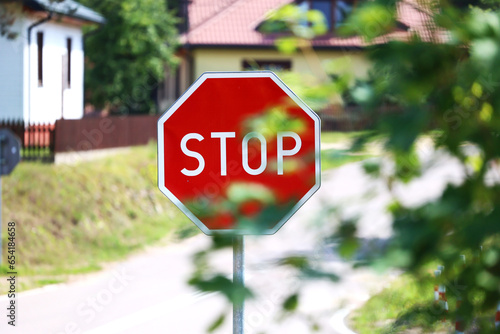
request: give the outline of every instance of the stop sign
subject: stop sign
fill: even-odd
[[[206,234],[223,233],[246,234],[273,234],[289,219],[320,186],[320,118],[283,83],[274,73],[267,71],[253,72],[205,72],[158,120],[158,188]]]

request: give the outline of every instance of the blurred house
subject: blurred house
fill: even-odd
[[[284,0],[179,0],[178,5],[178,13],[180,17],[181,46],[178,53],[181,63],[175,73],[166,73],[165,82],[159,87],[158,98],[158,105],[162,111],[169,106],[187,89],[189,85],[205,71],[237,71],[253,69],[289,70],[302,73],[309,73],[320,78],[326,75],[323,68],[327,61],[342,57],[349,59],[332,72],[350,71],[359,77],[365,76],[371,65],[364,55],[365,42],[358,36],[346,38],[339,37],[335,31],[355,8],[359,0],[304,0],[300,1]],[[275,45],[277,39],[287,36],[287,32],[279,31],[265,32],[262,28],[270,12],[290,3],[294,3],[304,10],[312,9],[321,10],[328,24],[329,32],[310,41],[312,47],[293,54],[284,54],[279,52]],[[405,39],[414,33],[430,34],[427,24],[431,14],[418,7],[416,0],[404,0],[398,4],[398,24],[392,33],[374,42],[383,43],[392,38]]]
[[[20,1],[4,2],[0,7],[0,13],[15,20],[9,29],[11,33],[17,34],[17,38],[9,39],[5,36],[0,36],[0,120],[23,120],[29,123],[53,123],[59,119],[77,119],[83,116],[84,100],[84,89],[83,85],[84,73],[84,56],[82,27],[89,24],[102,24],[106,21],[101,15],[71,0],[65,0],[61,2],[53,2],[49,0],[24,0]]]

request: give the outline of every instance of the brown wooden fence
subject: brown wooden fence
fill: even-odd
[[[321,126],[323,131],[356,131],[370,128],[373,124],[373,119],[369,118],[369,115],[359,107],[349,107],[345,108],[337,107],[329,107],[319,113],[322,122]]]
[[[326,132],[331,131],[339,131],[343,132],[364,130],[370,128],[372,124],[368,119],[364,118],[354,117],[350,115],[345,116],[343,115],[321,115],[321,130]]]
[[[155,140],[157,136],[157,121],[159,116],[148,116],[109,117],[101,118],[87,118],[75,120],[59,120],[54,124],[28,124],[21,120],[0,120],[0,128],[9,128],[20,138],[22,147],[21,156],[24,161],[36,160],[48,162],[53,162],[55,154],[64,152],[85,151],[108,148],[135,146],[147,144],[151,140]]]
[[[158,115],[143,115],[139,116],[118,116],[99,118],[87,118],[76,120],[57,120],[55,126],[56,130],[55,143],[55,153],[78,151],[86,151],[99,149],[134,146],[147,144],[151,140],[156,140],[157,136],[157,125]]]

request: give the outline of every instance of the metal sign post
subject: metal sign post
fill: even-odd
[[[0,175],[0,266],[2,263],[2,178]],[[0,160],[2,159],[0,155]]]
[[[2,265],[2,214],[2,174],[0,170],[0,265]],[[0,134],[0,169],[2,169],[2,166],[5,164],[6,160],[5,160],[2,147],[6,141],[6,136],[5,138],[4,134]]]
[[[233,236],[233,284],[237,287],[244,287],[244,236]],[[236,300],[240,300],[241,297],[241,304],[235,301],[233,304],[233,334],[243,334],[244,332],[243,326],[244,322],[244,300],[241,296],[237,296]],[[243,289],[239,291],[243,294]]]

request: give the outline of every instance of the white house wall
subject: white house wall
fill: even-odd
[[[19,120],[23,118],[23,60],[24,46],[26,42],[24,36],[20,36],[14,40],[9,40],[5,37],[0,37],[0,118],[10,120],[14,119]],[[16,20],[13,26],[13,31],[21,32],[23,25],[22,20]]]
[[[61,118],[70,119],[77,119],[83,117],[83,81],[84,75],[83,70],[84,58],[82,44],[82,35],[80,28],[49,21],[32,29],[30,53],[30,67],[26,58],[25,71],[30,73],[30,89],[25,90],[25,93],[31,96],[30,103],[26,103],[26,107],[24,111],[25,118],[33,122],[48,122],[52,123]],[[71,87],[63,90],[63,56],[67,54],[66,38],[72,38],[71,69]],[[43,85],[39,88],[38,79],[37,32],[44,32],[43,65]],[[26,30],[33,21],[26,24]]]

